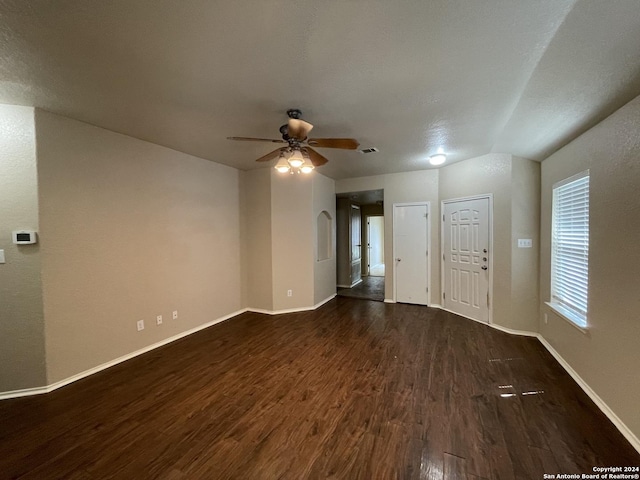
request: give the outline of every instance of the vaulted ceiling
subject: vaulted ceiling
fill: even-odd
[[[442,148],[451,163],[490,152],[505,152],[540,161],[640,93],[640,2],[636,0],[409,0],[394,2],[386,0],[227,0],[112,0],[99,2],[90,0],[0,0],[0,102],[34,106],[241,169],[265,167],[253,161],[275,147],[269,144],[231,142],[226,136],[250,136],[279,138],[278,127],[286,122],[286,109],[300,107],[318,137],[354,136],[365,147],[377,147],[380,152],[367,155],[352,151],[321,150],[331,161],[318,171],[335,179],[430,168],[426,158]]]

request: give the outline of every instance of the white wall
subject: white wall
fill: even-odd
[[[41,244],[19,246],[12,243],[12,231],[23,229],[39,229],[34,110],[28,107],[0,105],[0,249],[4,250],[6,264],[0,264],[0,392],[42,386],[46,380],[43,309],[41,286]]]
[[[36,123],[40,193],[40,219],[43,289],[48,383],[55,382],[234,312],[241,309],[239,172],[234,169],[43,111],[36,110]],[[136,322],[145,319],[146,329],[137,333]],[[156,327],[155,316],[163,314],[164,324]],[[179,320],[171,320],[172,310],[179,310]]]
[[[540,333],[605,402],[636,436],[640,439],[640,347],[640,250],[637,243],[640,235],[640,96],[542,162],[540,290],[540,307],[542,316],[548,314],[548,323],[540,322]],[[550,247],[552,191],[553,184],[587,169],[590,169],[590,222],[588,332],[584,334],[553,313],[543,302],[548,301],[550,294]]]

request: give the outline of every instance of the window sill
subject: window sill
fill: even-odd
[[[562,306],[555,303],[549,302],[545,302],[546,305],[551,308],[554,314],[555,314],[567,322],[572,326],[584,334],[588,334],[588,326],[581,326],[576,323]]]

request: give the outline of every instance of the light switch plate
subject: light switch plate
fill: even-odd
[[[4,264],[5,262],[5,254],[3,249],[0,249],[0,264]]]
[[[532,239],[518,239],[518,248],[532,248]]]

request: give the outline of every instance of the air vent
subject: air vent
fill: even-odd
[[[363,154],[375,153],[379,151],[377,148],[373,147],[369,148],[361,149],[358,151]]]

